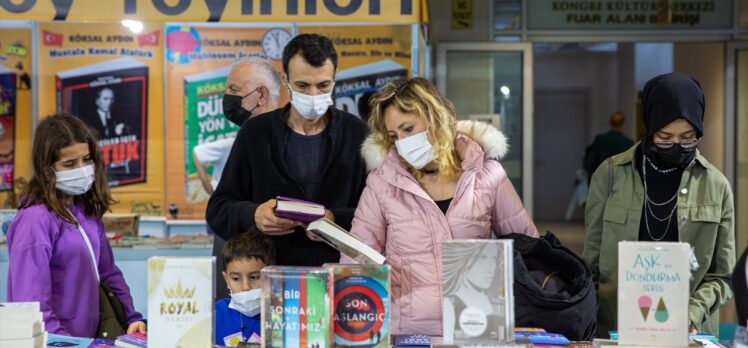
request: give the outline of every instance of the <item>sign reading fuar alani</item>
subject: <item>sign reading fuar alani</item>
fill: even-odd
[[[592,0],[538,0],[527,2],[528,10],[528,28],[532,30],[564,30],[593,29],[630,30],[644,29],[648,30],[657,29],[732,29],[732,2],[721,0]]]

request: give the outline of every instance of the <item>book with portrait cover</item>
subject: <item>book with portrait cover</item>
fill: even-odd
[[[189,204],[207,200],[209,195],[202,186],[195,167],[193,157],[193,149],[199,145],[227,138],[234,138],[240,127],[235,125],[224,116],[222,104],[224,94],[226,90],[226,78],[232,67],[229,66],[186,76],[183,80],[184,90],[184,121],[185,149],[186,199]],[[206,173],[212,176],[214,168],[211,164],[206,169]]]
[[[324,266],[333,270],[334,284],[334,338],[336,347],[389,347],[390,339],[390,297],[390,266],[386,265],[358,264],[327,264]]]
[[[214,342],[214,335],[215,257],[164,257],[156,256],[148,259],[148,303],[147,342],[149,347],[211,347]]]
[[[14,142],[16,110],[16,103],[17,75],[13,70],[0,64],[0,191],[9,191],[13,189],[14,153]]]
[[[56,73],[57,111],[70,113],[80,118],[96,133],[104,162],[110,187],[116,187],[145,182],[146,178],[148,87],[149,70],[145,64],[131,57],[124,57],[98,63]]]
[[[442,243],[443,255],[442,261],[443,271],[443,343],[472,344],[493,344],[514,342],[513,255],[513,240],[449,240]]]
[[[262,346],[269,348],[307,348],[311,347],[315,348],[332,347],[333,309],[332,305],[333,287],[332,271],[326,268],[318,267],[268,266],[261,271],[262,287],[261,311],[262,325]]]
[[[335,99],[335,107],[360,117],[364,120],[368,120],[368,98],[388,82],[408,78],[407,69],[403,66],[391,60],[381,60],[379,61],[339,71],[336,75],[336,80],[334,89]]]
[[[618,340],[620,345],[637,345],[666,347],[670,346],[687,347],[689,342],[688,333],[689,282],[690,274],[689,258],[690,248],[689,243],[667,242],[619,242],[618,247]]]

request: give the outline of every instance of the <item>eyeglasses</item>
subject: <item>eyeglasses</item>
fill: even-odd
[[[654,142],[654,143],[658,148],[665,149],[669,149],[673,147],[674,145],[679,144],[682,148],[689,149],[696,147],[700,142],[701,138],[697,138],[695,139],[678,142]]]

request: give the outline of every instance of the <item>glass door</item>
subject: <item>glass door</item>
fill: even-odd
[[[442,43],[437,48],[436,84],[440,91],[454,104],[460,120],[478,120],[490,123],[500,129],[509,139],[509,151],[501,162],[517,192],[521,197],[528,211],[532,215],[533,180],[532,165],[533,161],[532,116],[533,95],[532,76],[532,45],[528,43]]]

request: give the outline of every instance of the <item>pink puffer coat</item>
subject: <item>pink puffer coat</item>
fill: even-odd
[[[445,215],[401,163],[394,148],[388,152],[369,138],[363,145],[362,152],[370,172],[353,220],[351,233],[387,257],[386,263],[392,267],[391,280],[391,326],[393,334],[422,334],[442,336],[442,289],[441,242],[452,239],[490,239],[492,230],[498,236],[515,232],[538,237],[538,233],[502,166],[497,160],[507,152],[506,138],[499,130],[485,123],[459,121],[456,150],[461,160],[463,172],[459,179],[453,199]],[[342,262],[351,261],[344,257]]]

